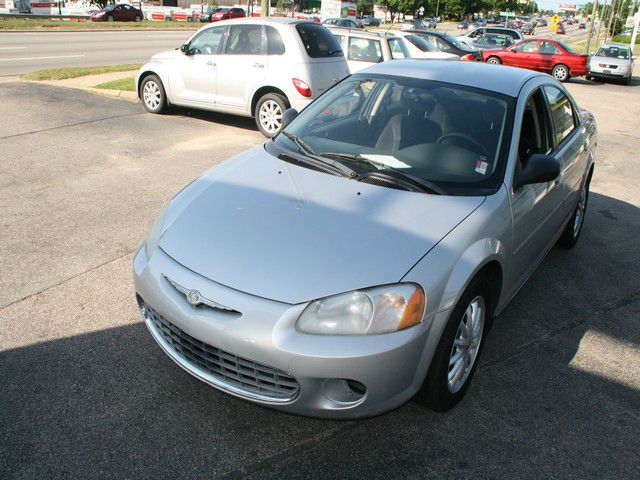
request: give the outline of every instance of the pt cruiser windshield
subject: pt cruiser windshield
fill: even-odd
[[[339,173],[359,181],[374,175],[383,176],[388,186],[431,193],[455,195],[486,195],[498,190],[503,177],[512,122],[513,98],[492,92],[438,82],[405,78],[355,76],[335,87],[307,108],[275,138],[268,150],[277,156],[285,152],[292,152],[332,166]]]

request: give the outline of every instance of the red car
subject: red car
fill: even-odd
[[[103,9],[93,13],[90,15],[90,19],[95,22],[104,21],[112,22],[115,21],[132,21],[139,22],[144,19],[144,15],[142,11],[128,4],[110,4]]]
[[[564,25],[561,23],[560,22],[557,26],[556,30],[556,34],[566,34],[566,31]]]
[[[485,63],[502,64],[540,71],[549,73],[562,83],[570,78],[585,75],[588,70],[588,55],[579,53],[560,42],[548,39],[528,39],[515,44],[505,49],[484,50],[482,53]]]
[[[215,22],[219,21],[246,17],[245,12],[242,8],[234,7],[220,7],[215,10],[215,12],[210,15],[208,20],[211,22]]]

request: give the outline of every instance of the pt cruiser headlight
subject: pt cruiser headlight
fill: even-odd
[[[301,314],[297,322],[297,327],[299,331],[312,334],[335,335],[360,335],[384,333],[397,331],[416,325],[422,321],[426,303],[424,292],[420,286],[409,283],[389,285],[353,291],[316,300],[310,303]]]
[[[161,212],[161,213],[153,225],[145,243],[145,247],[146,251],[147,259],[150,259],[153,252],[158,244],[163,231],[166,209]]]

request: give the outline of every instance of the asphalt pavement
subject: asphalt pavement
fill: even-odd
[[[179,47],[194,31],[123,31],[105,31],[51,32],[34,31],[26,32],[0,32],[0,76],[16,75],[46,68],[105,65],[135,63],[145,63],[154,53]]]
[[[180,110],[171,115],[149,115],[137,104],[70,89],[25,83],[0,83],[0,428],[0,476],[4,479],[61,478],[225,478],[383,479],[398,478],[637,478],[640,467],[640,326],[639,247],[640,203],[636,180],[640,177],[640,140],[638,136],[640,87],[636,78],[631,87],[576,81],[567,84],[583,107],[593,110],[600,125],[599,151],[581,242],[572,251],[553,249],[531,279],[496,320],[487,340],[479,368],[465,399],[450,413],[436,415],[413,401],[386,415],[363,421],[321,421],[279,413],[227,396],[190,377],[161,352],[145,329],[135,305],[131,271],[133,255],[164,205],[181,187],[221,161],[263,141],[250,119]]]

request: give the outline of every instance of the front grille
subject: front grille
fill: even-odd
[[[617,67],[617,65],[600,64],[599,66],[602,68],[612,69],[616,69]]]
[[[297,381],[290,375],[282,371],[232,354],[207,344],[189,335],[174,325],[156,311],[145,304],[141,308],[146,309],[144,313],[146,319],[151,321],[156,331],[184,361],[206,372],[220,382],[248,393],[249,397],[255,395],[281,401],[291,400],[297,395],[299,388]]]

